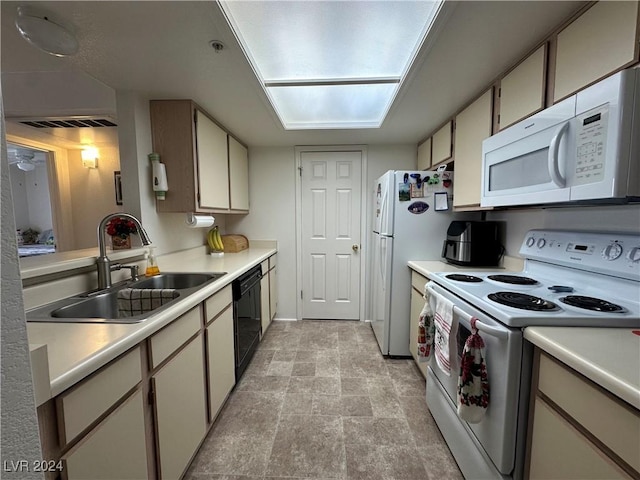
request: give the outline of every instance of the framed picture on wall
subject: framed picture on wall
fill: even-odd
[[[114,171],[114,179],[115,195],[116,205],[123,205],[122,196],[121,171]]]

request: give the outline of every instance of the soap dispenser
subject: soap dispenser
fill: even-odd
[[[148,250],[147,260],[147,264],[145,274],[145,276],[150,277],[159,274],[160,272],[159,268],[156,262],[155,253],[154,254],[155,247],[149,247]]]

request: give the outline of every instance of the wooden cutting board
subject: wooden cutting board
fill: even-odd
[[[245,236],[241,235],[222,235],[221,238],[224,248],[224,252],[236,253],[249,248],[249,244],[248,240]]]

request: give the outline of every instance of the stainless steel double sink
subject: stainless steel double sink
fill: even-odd
[[[26,312],[27,322],[103,323],[139,323],[162,310],[224,276],[226,272],[220,273],[165,273],[135,281],[130,281],[118,284],[104,290],[69,297]],[[167,302],[155,309],[138,315],[128,316],[120,312],[118,304],[118,292],[126,288],[141,289],[174,289],[177,295],[174,299]]]

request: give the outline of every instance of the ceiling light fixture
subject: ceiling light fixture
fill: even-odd
[[[22,6],[18,8],[18,14],[15,23],[16,27],[23,38],[31,44],[49,54],[60,57],[74,55],[78,50],[78,42],[73,33],[57,19],[52,19],[50,15],[38,11],[27,7]]]
[[[443,6],[445,0],[367,1],[307,1],[303,0],[251,2],[219,0],[219,4],[243,51],[282,124],[286,130],[352,128],[379,128],[383,122]]]
[[[21,170],[27,172],[32,171],[35,169],[35,165],[29,161],[24,161],[24,160],[19,162],[15,165]]]

